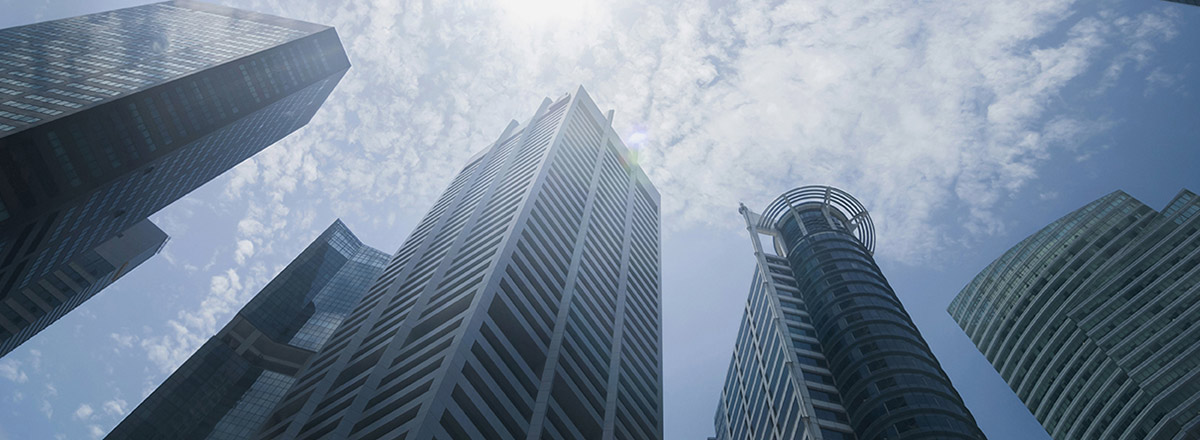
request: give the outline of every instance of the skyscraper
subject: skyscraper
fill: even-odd
[[[1054,439],[1200,439],[1200,325],[1200,247],[1200,201],[1194,193],[1183,189],[1161,214],[1119,190],[1064,216],[1017,244],[979,273],[949,305],[951,315]]]
[[[335,221],[252,299],[227,325],[200,348],[108,435],[112,439],[251,439],[269,412],[295,381],[295,374],[314,352],[322,348],[388,262],[388,254],[365,245],[340,221]]]
[[[0,30],[0,315],[21,314],[20,303],[46,301],[52,294],[39,287],[38,281],[172,202],[307,123],[350,66],[333,28],[202,3],[178,0]]]
[[[552,438],[611,439],[663,438],[662,405],[658,194],[611,127],[611,111],[606,118],[583,89],[556,100],[546,99],[523,127],[512,121],[496,142],[468,162],[397,252],[382,275],[324,348],[310,360],[260,433],[262,438],[444,438],[529,439]]]
[[[870,215],[856,199],[841,190],[825,186],[804,186],[784,193],[758,215],[742,205],[738,211],[744,215],[757,263],[733,355],[715,418],[717,440],[761,439],[841,440],[846,439],[980,439],[984,436],[873,259],[874,230]]]
[[[35,290],[41,294],[9,295],[0,306],[0,356],[7,354],[20,345],[110,284],[160,251],[168,239],[165,233],[148,220],[143,220],[92,249],[78,254],[59,268],[43,277],[36,279],[29,291]]]

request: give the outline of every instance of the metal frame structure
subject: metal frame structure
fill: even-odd
[[[784,193],[769,204],[762,214],[758,214],[756,229],[760,232],[775,235],[776,226],[787,213],[795,213],[798,207],[808,204],[820,204],[823,212],[828,216],[837,216],[869,252],[874,254],[875,238],[875,229],[868,211],[858,200],[844,190],[824,185],[808,185],[795,188]]]

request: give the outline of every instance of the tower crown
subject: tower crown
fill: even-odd
[[[825,219],[831,227],[848,231],[870,252],[874,253],[875,235],[873,223],[868,212],[860,202],[847,192],[831,186],[821,185],[806,185],[789,190],[770,203],[757,220],[757,227],[763,229],[776,229],[793,214],[798,216],[802,212],[819,210],[825,214]]]

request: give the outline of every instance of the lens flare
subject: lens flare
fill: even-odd
[[[628,159],[632,165],[640,165],[639,157],[642,151],[649,139],[649,136],[644,127],[636,126],[625,136],[627,146],[629,150]]]

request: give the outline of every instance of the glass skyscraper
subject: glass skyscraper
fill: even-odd
[[[297,381],[260,431],[260,438],[519,439],[660,439],[663,435],[658,194],[611,127],[611,121],[582,89],[556,100],[545,99],[527,124],[510,123],[496,142],[469,161],[396,253],[386,269],[327,345],[306,364]]]
[[[843,440],[848,439],[976,439],[985,438],[873,259],[874,231],[870,215],[856,199],[839,189],[823,186],[804,186],[781,195],[759,215],[741,205],[757,263],[733,355],[715,416],[716,440],[769,439]]]
[[[43,295],[14,295],[6,298],[0,306],[0,356],[7,354],[20,345],[110,284],[160,251],[168,239],[167,234],[148,220],[143,220],[92,249],[78,254],[66,264],[36,281],[36,289]]]
[[[1200,230],[1200,198],[1184,189],[1160,213],[1118,190],[1055,221],[1017,244],[979,273],[949,305],[951,315],[1054,439],[1200,439],[1200,325]]]
[[[109,439],[251,439],[271,410],[295,381],[295,375],[308,359],[328,342],[334,331],[347,317],[371,284],[383,270],[389,259],[387,254],[365,245],[339,220],[331,225],[253,298],[226,326],[199,349],[108,435]]]
[[[16,328],[27,326],[28,303],[47,302],[55,295],[39,281],[67,268],[73,261],[172,202],[307,123],[350,66],[333,28],[202,3],[178,0],[0,30],[0,315],[21,318]]]

